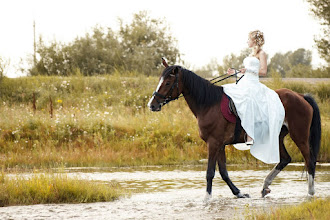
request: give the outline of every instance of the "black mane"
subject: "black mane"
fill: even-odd
[[[195,101],[196,105],[202,107],[202,108],[209,107],[217,103],[220,103],[223,93],[223,87],[214,85],[210,83],[211,82],[199,76],[193,72],[189,70],[183,68],[179,66],[170,66],[165,69],[162,75],[165,79],[170,73],[172,73],[174,68],[178,68],[182,73],[182,81],[184,86],[189,92],[189,94]]]

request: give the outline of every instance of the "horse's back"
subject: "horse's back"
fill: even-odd
[[[295,114],[299,114],[300,113],[312,115],[313,111],[313,109],[311,105],[305,100],[304,95],[285,88],[283,88],[275,90],[279,97],[286,111],[294,111]]]
[[[309,132],[313,116],[313,107],[305,100],[304,95],[285,88],[275,90],[277,94],[278,94],[283,105],[285,110],[285,121],[288,125],[289,131],[291,136],[297,136],[297,138],[307,139],[308,141]]]

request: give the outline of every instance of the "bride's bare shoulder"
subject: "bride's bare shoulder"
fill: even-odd
[[[266,51],[260,50],[257,55],[259,59],[263,57],[267,57],[267,54],[264,52]]]

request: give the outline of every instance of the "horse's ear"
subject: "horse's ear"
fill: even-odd
[[[178,74],[179,70],[179,68],[180,67],[176,66],[175,67],[172,71],[173,76],[174,75]]]
[[[165,67],[168,67],[168,65],[164,57],[162,57],[162,62]]]

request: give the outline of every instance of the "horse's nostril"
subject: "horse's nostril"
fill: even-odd
[[[149,105],[151,106],[149,107],[151,111],[160,111],[160,107],[162,106],[153,105]]]

